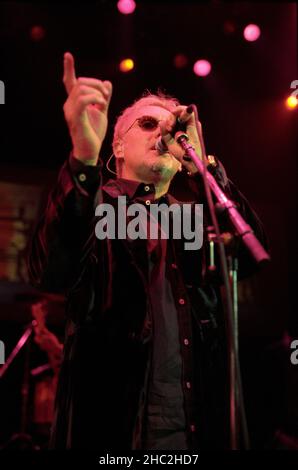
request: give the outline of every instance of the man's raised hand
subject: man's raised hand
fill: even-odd
[[[102,81],[94,78],[80,77],[76,78],[74,59],[71,53],[67,52],[64,55],[64,71],[63,80],[68,96],[63,108],[65,117],[69,130],[73,145],[73,156],[88,165],[96,165],[103,141],[106,135],[108,122],[107,114],[112,93],[112,84],[108,81]]]

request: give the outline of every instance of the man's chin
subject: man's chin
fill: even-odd
[[[160,177],[164,179],[170,179],[174,176],[177,171],[169,161],[167,162],[164,160],[160,160],[157,162],[152,164],[151,166],[151,170],[155,175]]]

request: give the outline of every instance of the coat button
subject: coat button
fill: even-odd
[[[150,188],[147,184],[144,188],[144,189],[147,193],[150,189]]]
[[[183,341],[184,345],[187,346],[189,345],[189,341],[186,337]]]
[[[185,300],[182,298],[179,299],[179,304],[182,305],[186,304],[185,303]]]
[[[196,430],[196,428],[194,424],[191,424],[190,427],[191,432],[195,432]]]
[[[190,382],[186,382],[186,385],[187,389],[191,389],[191,383]]]
[[[85,182],[87,178],[85,174],[84,173],[80,173],[78,177],[78,178],[80,182]]]
[[[146,200],[145,203],[146,205],[150,205],[150,200]]]

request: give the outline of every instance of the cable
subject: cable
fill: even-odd
[[[106,166],[107,170],[111,173],[117,176],[117,173],[110,168],[110,163],[113,157],[114,157],[114,153],[112,153],[108,160],[107,159]]]

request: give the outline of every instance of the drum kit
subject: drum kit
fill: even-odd
[[[50,294],[33,293],[17,295],[16,301],[26,305],[27,319],[29,310],[30,315],[23,332],[4,363],[0,369],[0,385],[2,386],[6,376],[12,373],[17,357],[23,355],[20,400],[21,400],[19,429],[4,443],[0,444],[0,450],[7,449],[16,449],[20,450],[31,449],[42,449],[47,447],[54,410],[54,404],[57,382],[62,356],[63,347],[57,336],[49,329],[51,325],[62,327],[64,297]],[[33,367],[33,355],[36,349],[42,351],[42,357],[47,359],[43,364]]]

